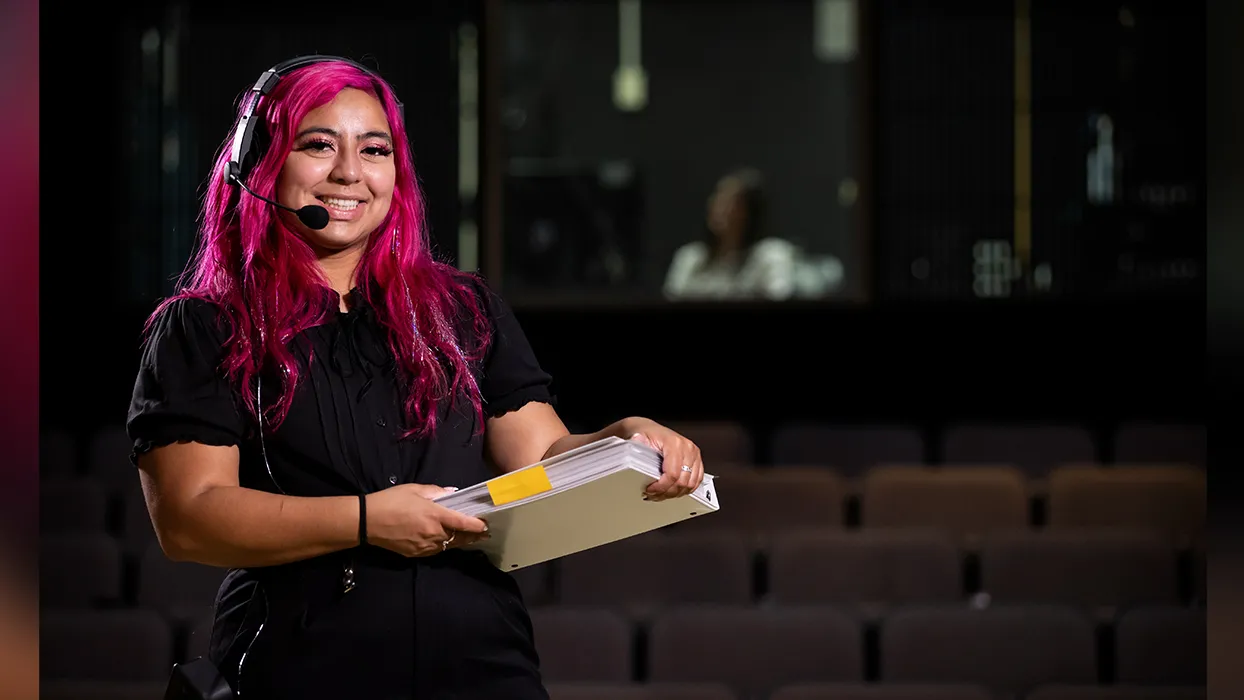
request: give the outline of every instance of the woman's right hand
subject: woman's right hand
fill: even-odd
[[[446,550],[442,543],[451,540],[449,547],[461,547],[487,537],[487,523],[444,507],[430,500],[453,491],[439,486],[420,484],[401,484],[367,495],[367,538],[369,542],[407,557],[430,556]]]

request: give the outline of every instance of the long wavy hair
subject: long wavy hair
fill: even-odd
[[[428,239],[424,203],[398,103],[388,82],[343,61],[324,61],[294,70],[281,79],[258,107],[267,147],[245,180],[255,193],[274,199],[278,176],[292,147],[297,128],[309,112],[333,100],[345,87],[364,90],[380,101],[392,133],[396,176],[391,208],[385,220],[371,233],[356,274],[359,288],[385,330],[403,388],[408,427],[403,437],[433,433],[442,400],[469,400],[482,430],[484,409],[472,368],[488,350],[490,325],[475,291],[475,277],[433,258]],[[254,416],[275,428],[286,418],[301,374],[289,344],[300,332],[333,318],[337,307],[327,303],[332,291],[309,244],[266,204],[226,181],[225,168],[230,158],[231,132],[218,151],[205,194],[197,249],[179,283],[177,293],[160,304],[146,324],[149,331],[162,310],[179,299],[196,298],[216,303],[231,324],[223,368]],[[262,373],[280,376],[280,391],[259,407],[255,389]],[[237,125],[251,92],[239,101]],[[465,338],[455,337],[461,320]]]

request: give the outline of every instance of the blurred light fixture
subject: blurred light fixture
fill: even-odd
[[[618,0],[619,16],[619,64],[613,76],[613,98],[615,106],[621,111],[641,111],[647,105],[647,76],[642,66],[641,53],[641,7],[640,0]]]
[[[858,51],[857,0],[816,0],[814,7],[814,54],[819,60],[827,62],[846,62],[854,59]]]

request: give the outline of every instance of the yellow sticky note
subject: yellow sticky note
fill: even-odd
[[[494,505],[499,506],[529,497],[543,492],[551,490],[552,486],[542,464],[488,481],[487,486]]]

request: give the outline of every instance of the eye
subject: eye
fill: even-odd
[[[303,150],[317,152],[324,152],[332,149],[333,145],[329,142],[324,140],[315,140],[304,143],[298,150]]]
[[[364,149],[365,154],[378,157],[386,157],[392,154],[392,149],[386,146],[372,146]]]

